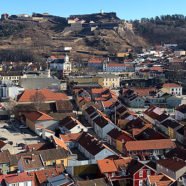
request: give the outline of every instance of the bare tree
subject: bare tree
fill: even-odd
[[[5,102],[4,105],[5,109],[9,112],[10,115],[14,115],[15,113],[16,101],[15,101],[11,99],[10,98],[9,102]]]
[[[44,103],[45,99],[46,99],[44,95],[39,91],[36,91],[36,93],[30,97],[30,101],[34,104],[34,108],[35,107],[37,111],[39,111],[42,103]]]

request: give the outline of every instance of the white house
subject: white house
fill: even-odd
[[[93,121],[93,127],[95,132],[101,139],[105,139],[107,135],[107,133],[111,131],[112,129],[116,128],[116,124],[115,126],[114,124],[111,120],[104,116],[98,116],[100,117],[96,117]]]
[[[79,139],[78,140],[78,148],[80,152],[84,154],[84,156],[90,159],[99,160],[100,160],[113,155],[116,155],[116,153],[110,149],[100,141],[96,138],[90,134],[88,133],[83,133]]]
[[[61,132],[64,133],[78,133],[82,131],[87,132],[88,130],[85,126],[81,124],[78,120],[70,116],[68,116],[62,120],[59,125],[60,127]]]
[[[161,88],[162,92],[163,92],[171,94],[177,96],[182,96],[182,86],[178,84],[172,83],[165,83],[164,85],[163,83],[162,90]]]
[[[144,118],[149,122],[153,124],[155,127],[158,124],[162,123],[164,121],[169,118],[169,114],[168,116],[161,108],[154,106],[150,106],[143,114]]]
[[[33,179],[33,177],[28,175],[27,173],[19,173],[21,174],[16,174],[10,175],[6,177],[5,176],[4,182],[5,180],[5,185],[8,186],[26,186],[24,185],[29,186],[33,186],[35,185]]]
[[[185,104],[178,106],[175,110],[175,119],[179,121],[186,119],[186,105]]]

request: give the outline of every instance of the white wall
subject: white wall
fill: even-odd
[[[175,110],[175,119],[179,121],[185,119],[186,119],[186,114],[182,113],[179,111]]]

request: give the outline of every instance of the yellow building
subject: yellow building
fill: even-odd
[[[120,77],[113,74],[102,74],[104,75],[100,75],[94,78],[98,79],[97,80],[97,83],[103,87],[108,88],[119,88],[120,86]]]
[[[100,74],[102,75],[92,76],[78,76],[74,78],[68,80],[71,82],[75,82],[81,84],[94,84],[92,83],[98,84],[103,87],[108,88],[119,88],[120,86],[120,77],[116,75],[112,74]]]

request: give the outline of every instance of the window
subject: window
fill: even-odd
[[[139,177],[143,177],[143,170],[140,170],[139,173]]]

